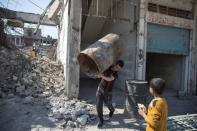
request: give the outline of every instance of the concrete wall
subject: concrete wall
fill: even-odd
[[[102,37],[109,33],[114,33],[119,34],[122,40],[126,46],[126,49],[124,54],[120,59],[124,60],[125,64],[124,68],[119,72],[119,78],[115,83],[115,87],[125,90],[125,80],[132,79],[134,79],[135,70],[135,66],[136,48],[136,27],[134,23],[135,21],[134,5],[127,5],[127,6],[123,8],[125,9],[127,13],[125,14],[130,17],[130,22],[124,21],[120,21],[116,20],[106,21],[100,34],[101,38]],[[123,7],[117,7],[120,9],[119,14],[123,13],[121,9]],[[132,2],[137,4],[137,2],[135,1],[130,1]]]
[[[99,35],[102,29],[105,22],[105,19],[97,17],[93,17],[89,16],[91,17],[87,17],[84,29],[83,30],[82,34],[81,49],[82,50],[86,48],[90,45],[92,44],[99,39],[100,39],[100,36]]]
[[[60,28],[58,33],[59,33],[58,43],[57,50],[57,60],[61,62],[65,67],[66,65],[66,57],[68,45],[68,29],[69,25],[67,24],[69,24],[68,20],[69,20],[68,12],[69,6],[68,8],[68,3],[64,2],[64,9],[65,7],[63,14],[62,19],[60,23]]]
[[[57,57],[60,62],[64,65],[65,85],[65,95],[67,95],[69,99],[70,98],[77,98],[79,93],[79,65],[77,62],[77,55],[78,55],[80,51],[81,35],[81,13],[82,15],[81,1],[79,0],[75,0],[69,1],[65,0],[64,3],[64,10],[62,18],[61,25],[59,33],[59,43],[57,49]]]

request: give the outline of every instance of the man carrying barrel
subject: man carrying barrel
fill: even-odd
[[[101,74],[98,75],[98,78],[102,78],[101,82],[99,84],[96,94],[96,106],[97,112],[99,119],[98,128],[101,128],[103,124],[103,101],[106,105],[110,111],[109,115],[110,119],[112,117],[115,110],[112,104],[112,90],[114,82],[118,77],[118,71],[124,66],[124,62],[122,60],[118,60],[115,64],[111,66],[105,71]]]

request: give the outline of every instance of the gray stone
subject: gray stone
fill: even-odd
[[[38,98],[43,98],[47,97],[43,94],[38,94],[38,96],[37,94]]]
[[[72,121],[76,121],[77,119],[78,118],[74,115],[72,115]]]
[[[24,92],[25,88],[25,86],[21,86],[16,88],[16,93],[19,93],[20,94]]]
[[[68,121],[67,124],[67,126],[72,128],[76,127],[75,123],[71,121]]]
[[[51,93],[47,91],[43,92],[43,94],[47,97],[51,96]]]
[[[89,115],[89,111],[85,109],[82,109],[81,111],[81,115]]]
[[[63,119],[63,115],[61,114],[57,114],[56,113],[55,118],[59,120]]]
[[[65,113],[67,109],[65,108],[60,108],[59,111],[62,115],[63,114]]]
[[[67,121],[72,120],[72,119],[71,115],[64,115],[64,120]]]
[[[15,81],[19,80],[17,79],[19,78],[13,75],[13,80]]]
[[[28,79],[27,79],[23,77],[21,81],[22,84],[24,85],[28,85],[29,82]]]
[[[74,113],[75,117],[77,117],[81,115],[82,114],[81,110],[76,110]]]
[[[30,104],[34,102],[34,97],[28,96],[29,97],[25,97],[23,103],[24,104]]]
[[[10,95],[9,93],[7,97],[10,98],[14,98],[14,94],[11,93]]]
[[[46,109],[50,109],[51,107],[51,105],[47,104],[46,107]]]
[[[77,122],[78,122],[83,126],[86,124],[89,117],[89,115],[84,115],[80,116],[78,119],[77,117]]]

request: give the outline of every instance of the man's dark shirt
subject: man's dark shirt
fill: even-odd
[[[114,80],[109,82],[103,79],[101,81],[99,84],[99,88],[100,88],[104,91],[111,92],[112,90],[112,89],[114,82],[118,77],[118,72],[116,71],[112,71],[112,67],[108,68],[105,72],[104,70],[104,73],[103,73],[105,77],[109,77],[113,76],[115,79]]]

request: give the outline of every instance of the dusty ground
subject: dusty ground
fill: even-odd
[[[124,101],[125,97],[123,91],[118,89],[114,89],[116,90],[113,90],[113,102],[116,103],[117,107],[113,118],[110,122],[106,122],[104,126],[103,130],[111,130],[115,131],[128,130],[138,130],[142,131],[145,129],[145,125],[139,125],[142,124],[143,120],[140,120],[140,122],[138,122],[134,119],[126,117],[123,112],[124,112]],[[177,97],[177,92],[171,89],[167,89],[164,94],[165,99],[166,98],[168,105],[169,117],[172,117],[182,115],[193,114],[197,114],[197,98],[196,96],[184,97]],[[95,95],[97,87],[99,80],[89,79],[82,78],[80,82],[80,98],[89,100],[93,100],[93,101],[95,105],[96,100],[95,99]],[[88,125],[87,130],[91,131],[93,130],[97,130],[96,125],[98,121],[98,118],[93,125]],[[104,112],[105,116],[107,116],[109,112],[107,108],[108,107],[104,107]],[[95,109],[92,113],[96,115],[96,110]],[[148,100],[149,101],[153,98],[149,97]],[[197,126],[197,123],[194,125],[192,126]]]

